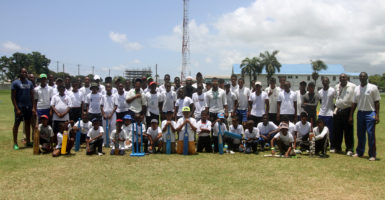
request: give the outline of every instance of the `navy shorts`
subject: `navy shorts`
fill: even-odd
[[[19,107],[19,108],[21,112],[22,113],[18,116],[16,113],[16,110],[14,110],[15,118],[15,123],[19,123],[26,120],[30,120],[32,116],[32,107]]]

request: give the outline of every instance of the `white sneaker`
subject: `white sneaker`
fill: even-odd
[[[335,153],[336,152],[335,149],[330,149],[330,153]]]
[[[228,150],[226,150],[226,153],[230,153],[230,151]]]
[[[359,156],[357,153],[352,156],[354,157],[361,157],[363,156]]]
[[[348,151],[346,155],[349,156],[353,156],[353,152],[352,151]]]
[[[369,161],[375,161],[377,159],[375,157],[371,157],[370,156]]]
[[[103,156],[103,153],[98,153],[98,156]]]
[[[235,152],[231,150],[230,149],[230,154],[235,154]]]

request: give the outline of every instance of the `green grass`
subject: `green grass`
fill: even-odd
[[[90,157],[85,155],[84,149],[72,156],[62,156],[58,158],[54,158],[49,155],[33,156],[31,148],[14,151],[12,147],[12,138],[11,129],[14,117],[9,91],[0,91],[0,199],[144,199],[148,198],[161,199],[308,199],[385,199],[384,160],[385,151],[383,147],[385,139],[383,132],[385,126],[382,121],[377,127],[377,148],[379,161],[371,162],[366,159],[348,157],[343,155],[333,154],[327,159],[302,157],[295,159],[264,158],[262,152],[258,155],[247,155],[243,154],[227,155],[202,154],[194,156],[168,155],[151,155],[141,158],[132,158],[127,155],[123,157],[105,155],[101,157],[94,156]],[[385,116],[383,110],[380,116]],[[20,131],[19,141],[22,135]]]

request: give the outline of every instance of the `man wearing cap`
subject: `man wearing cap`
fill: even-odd
[[[28,74],[26,69],[22,68],[20,71],[19,79],[13,81],[11,85],[11,98],[14,108],[15,116],[15,120],[13,130],[14,149],[17,150],[19,149],[17,142],[18,127],[23,120],[24,122],[24,130],[26,134],[26,140],[27,146],[33,146],[30,142],[30,125],[31,121],[32,113],[35,113],[34,100],[34,90],[32,82],[27,79]]]
[[[162,111],[163,103],[162,95],[156,91],[157,87],[157,84],[153,81],[149,83],[150,92],[149,90],[149,92],[145,94],[147,104],[147,108],[146,123],[148,128],[152,119],[159,119],[159,116]]]
[[[195,137],[195,131],[197,130],[196,125],[196,121],[194,118],[190,117],[190,107],[186,106],[182,108],[183,115],[184,116],[177,121],[176,129],[179,133],[179,137],[177,148],[177,153],[182,155],[183,151],[183,142],[185,130],[187,124],[187,129],[189,145],[188,152],[190,155],[195,154],[195,141],[194,143]]]
[[[70,102],[71,101],[69,96],[65,94],[65,86],[60,84],[57,88],[59,92],[59,94],[53,96],[51,100],[51,107],[53,115],[53,130],[56,135],[59,132],[60,124],[65,122],[69,120]]]
[[[279,87],[276,87],[276,80],[273,76],[269,81],[269,87],[266,88],[265,91],[268,95],[269,99],[269,111],[268,113],[269,117],[269,121],[271,121],[278,125],[277,116],[276,118],[277,112],[277,102],[279,94],[281,90]]]
[[[352,107],[349,118],[349,122],[353,124],[353,115],[356,108],[358,109],[357,116],[357,132],[358,142],[356,150],[354,157],[362,157],[365,151],[366,135],[366,131],[368,135],[369,157],[369,161],[376,161],[376,151],[375,130],[375,126],[380,122],[379,115],[380,104],[379,102],[381,99],[377,86],[370,83],[368,83],[368,76],[366,72],[361,72],[359,76],[360,82],[360,86],[355,87]]]
[[[248,115],[249,119],[254,121],[254,124],[255,128],[258,124],[258,123],[262,121],[262,118],[265,113],[268,113],[269,107],[269,100],[268,96],[266,92],[262,91],[262,87],[261,82],[257,81],[255,84],[256,91],[252,93],[251,94],[249,98]]]
[[[215,76],[212,80],[212,83],[213,87],[210,91],[206,92],[205,97],[206,111],[210,113],[209,115],[210,117],[210,121],[214,121],[216,120],[219,113],[224,113],[226,118],[228,117],[228,113],[227,100],[226,96],[225,91],[219,88],[218,87],[218,80]]]
[[[50,112],[50,102],[53,95],[53,89],[49,86],[47,84],[47,75],[45,74],[41,74],[40,77],[40,85],[34,88],[34,102],[36,109],[36,113],[39,120],[39,122],[42,115],[44,115],[49,116]]]
[[[237,114],[239,123],[243,125],[245,125],[247,120],[247,116],[248,102],[251,92],[250,89],[244,86],[244,80],[245,79],[242,78],[238,79],[238,88],[235,93],[237,97],[238,103],[238,104],[235,109]]]
[[[97,83],[93,82],[95,83],[91,83],[91,90],[92,92],[85,97],[85,102],[88,114],[88,116],[90,121],[95,118],[99,120],[101,123],[102,119],[100,106],[102,97],[101,93],[98,92],[100,88],[99,88]]]
[[[276,155],[274,154],[276,153],[274,144],[276,143],[279,148],[280,154],[280,155],[284,155],[285,157],[294,156],[295,154],[295,152],[293,150],[293,144],[294,140],[293,135],[288,133],[288,128],[289,128],[287,123],[281,123],[279,127],[279,132],[275,135],[271,141],[271,145],[272,155]]]
[[[100,93],[102,95],[106,94],[105,93],[105,86],[101,84],[100,85],[101,77],[99,75],[95,75],[94,78],[95,83],[97,83],[98,87],[98,93]]]
[[[297,119],[296,120],[297,112],[297,97],[295,92],[290,89],[291,85],[290,82],[286,81],[283,86],[285,88],[280,93],[278,97],[277,104],[277,121],[281,121],[281,117],[286,116],[291,122],[296,123]]]
[[[304,110],[302,106],[302,100],[304,97],[306,93],[306,89],[307,83],[305,81],[301,81],[299,85],[299,90],[296,91],[297,97],[297,121],[300,121],[300,114],[305,111]]]
[[[186,78],[186,82],[184,87],[183,88],[185,96],[189,96],[187,97],[192,98],[192,94],[196,92],[196,90],[192,85],[192,78],[191,76],[187,76]]]
[[[132,118],[136,113],[140,113],[144,114],[146,111],[147,102],[146,99],[145,94],[142,92],[141,87],[142,80],[140,79],[136,79],[135,82],[134,88],[129,91],[126,96],[126,102],[128,103],[129,107],[129,114],[130,114]]]

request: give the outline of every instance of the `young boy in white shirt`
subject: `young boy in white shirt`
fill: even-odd
[[[306,112],[302,112],[300,115],[300,121],[295,124],[294,138],[294,142],[293,147],[295,150],[297,146],[300,146],[302,151],[309,148],[309,141],[308,141],[310,130],[311,132],[311,123],[306,120],[308,120],[308,116]]]
[[[262,118],[262,122],[258,123],[257,127],[259,131],[260,135],[259,142],[261,150],[262,152],[263,150],[264,152],[266,144],[268,147],[270,144],[270,142],[274,135],[273,132],[274,131],[278,128],[277,125],[273,124],[275,123],[271,121],[269,121],[269,114],[265,113]]]
[[[168,134],[169,131],[170,133],[171,151],[171,153],[175,153],[175,140],[176,126],[177,128],[176,122],[172,120],[173,116],[173,112],[172,111],[168,111],[166,114],[166,120],[162,121],[161,128],[162,126],[163,138],[163,152],[166,153],[166,146]],[[166,91],[168,86],[166,84]]]
[[[158,125],[159,123],[157,119],[152,119],[148,128],[146,132],[148,139],[150,143],[150,147],[149,152],[152,153],[156,153],[161,152],[163,146],[162,137],[162,131],[160,127]],[[158,149],[155,148],[158,147]]]
[[[146,123],[147,127],[150,127],[151,120],[154,119],[159,119],[159,115],[160,115],[162,111],[163,103],[162,95],[156,91],[157,87],[156,88],[157,84],[154,82],[150,82],[149,85],[150,91],[145,94],[147,103],[147,108]]]
[[[312,137],[315,137],[315,154],[318,155],[322,156],[326,156],[326,151],[329,143],[328,139],[329,135],[329,130],[327,126],[325,126],[325,123],[322,118],[319,118],[317,121],[317,127],[313,128],[313,134],[310,134],[309,137],[310,142],[312,139]]]
[[[219,131],[221,132],[222,137],[222,141],[226,141],[224,139],[224,132],[227,131],[226,123],[224,115],[224,113],[218,113],[218,115],[216,121],[212,124],[213,134],[212,140],[214,144],[214,153],[218,153],[219,149],[218,143],[218,139]]]
[[[251,150],[253,153],[257,153],[257,149],[258,139],[260,137],[259,130],[258,128],[254,127],[254,121],[252,120],[248,120],[246,123],[246,128],[244,132],[244,136],[246,148],[245,153],[251,153]]]
[[[105,153],[102,152],[103,142],[103,136],[104,132],[103,127],[100,126],[100,120],[97,119],[97,118],[93,118],[92,121],[93,128],[90,129],[87,134],[87,141],[86,139],[87,144],[87,148],[86,155],[91,155],[96,154],[96,147],[97,149],[97,153],[100,157],[101,156]]]
[[[244,130],[242,125],[240,125],[236,114],[232,118],[232,123],[229,127],[229,132],[237,134],[243,137],[244,133]],[[226,140],[230,141],[228,142],[230,151],[230,154],[234,154],[234,152],[241,151],[243,150],[243,145],[241,145],[241,140],[240,139],[230,138],[228,137]],[[241,146],[241,149],[240,147]]]
[[[52,147],[53,143],[53,139],[54,135],[53,131],[50,125],[48,125],[48,123],[49,119],[47,115],[42,115],[40,118],[41,123],[40,123],[38,127],[39,135],[39,144],[40,152],[45,153],[51,152],[53,148]]]
[[[293,149],[293,145],[294,139],[292,135],[288,131],[289,127],[287,123],[283,122],[282,122],[279,127],[278,129],[279,131],[274,137],[271,141],[271,145],[272,155],[274,156],[276,152],[275,150],[274,143],[276,143],[279,148],[280,154],[286,156],[284,157],[295,156],[295,153]]]
[[[119,155],[124,155],[125,151],[125,144],[124,144],[127,138],[127,134],[126,133],[122,128],[123,121],[121,119],[117,119],[116,122],[116,129],[115,129],[111,132],[110,141],[112,141],[112,146],[111,150],[110,155],[114,155],[115,153],[115,149],[118,148],[119,150]]]
[[[212,124],[208,119],[207,121],[208,115],[207,111],[204,110],[200,112],[201,120],[198,121],[197,126],[198,141],[197,146],[197,152],[201,153],[203,150],[204,149],[206,153],[212,153],[211,136],[210,138]],[[199,84],[198,87],[199,89]]]
[[[195,145],[194,138],[196,129],[197,131],[196,125],[196,121],[194,118],[190,117],[190,107],[186,106],[182,108],[183,117],[178,119],[177,124],[177,129],[176,129],[179,133],[179,138],[177,148],[177,153],[182,155],[183,151],[184,141],[184,135],[186,130],[186,126],[187,124],[188,144],[188,154],[191,155],[195,154]],[[180,90],[178,91],[182,91],[184,90]]]
[[[77,132],[80,127],[80,129],[81,133],[80,144],[82,144],[86,142],[86,137],[88,133],[88,131],[92,128],[92,124],[89,120],[88,117],[87,112],[83,112],[82,116],[82,120],[80,122],[80,126],[79,125],[79,121],[76,122],[73,128],[75,133]]]

